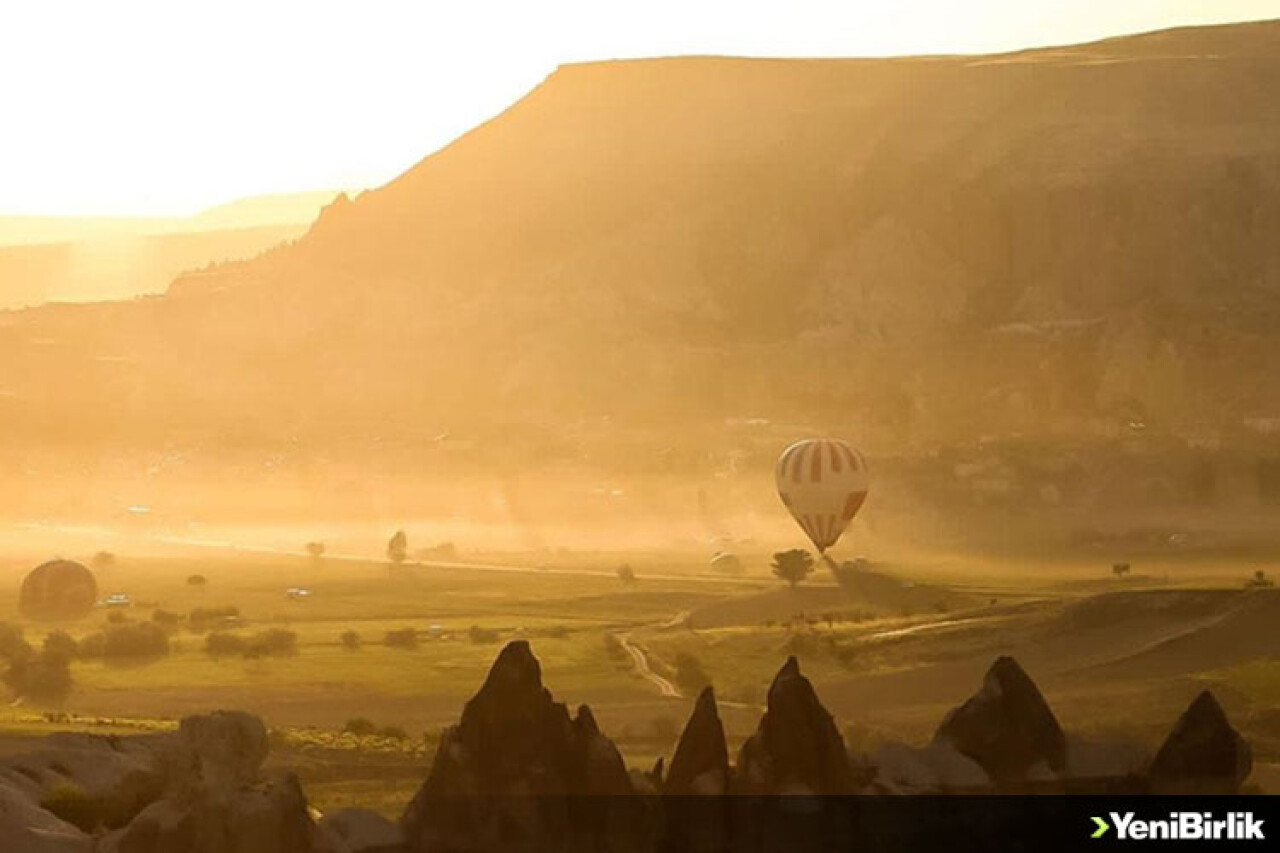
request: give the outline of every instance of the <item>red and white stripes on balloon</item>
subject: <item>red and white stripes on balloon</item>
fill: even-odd
[[[799,524],[821,553],[838,540],[866,499],[868,481],[866,460],[859,451],[836,439],[812,439],[798,442],[785,449],[779,458],[775,470],[775,477],[780,496]]]

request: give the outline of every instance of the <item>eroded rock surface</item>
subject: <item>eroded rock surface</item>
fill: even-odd
[[[581,797],[630,795],[633,790],[629,774],[614,744],[600,732],[590,708],[583,705],[571,719],[565,705],[556,701],[542,683],[540,665],[526,641],[512,641],[500,652],[479,692],[465,705],[459,724],[444,731],[429,776],[401,819],[411,851],[443,849],[492,850],[599,849],[599,845],[625,849],[634,830],[620,825],[619,816],[581,807]]]
[[[1038,779],[1042,781],[1066,770],[1066,740],[1056,718],[1037,686],[1014,659],[1006,656],[998,658],[987,672],[980,690],[968,700],[948,714],[936,732],[934,740],[951,744],[957,751],[979,764],[997,784],[1005,785]]]
[[[1148,774],[1152,790],[1157,793],[1200,794],[1235,794],[1252,770],[1252,753],[1248,744],[1231,725],[1218,701],[1209,690],[1200,693],[1178,720],[1151,763]]]
[[[729,789],[730,771],[724,728],[719,716],[713,688],[708,685],[698,696],[694,708],[675,749],[662,789],[667,795],[713,795],[726,793]]]
[[[734,783],[742,793],[781,794],[836,794],[851,793],[854,787],[852,771],[844,743],[832,716],[820,702],[809,680],[801,674],[797,659],[792,655],[777,673],[768,692],[767,708],[756,731],[744,744],[739,754]]]

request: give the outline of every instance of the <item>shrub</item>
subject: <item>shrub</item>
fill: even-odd
[[[96,632],[81,638],[77,645],[77,656],[83,659],[103,658],[105,645],[105,634],[102,632]]]
[[[157,609],[152,613],[151,620],[165,630],[171,633],[176,632],[181,623],[182,618],[179,614],[166,611],[161,609]]]
[[[295,632],[285,629],[273,628],[256,634],[249,638],[245,651],[246,657],[279,656],[291,656],[297,653],[297,636]]]
[[[203,587],[207,585],[207,578],[200,574],[193,574],[187,578],[186,582],[189,586],[198,587]]]
[[[1245,586],[1252,588],[1268,588],[1274,586],[1274,582],[1268,577],[1265,571],[1261,570],[1257,570],[1251,578],[1246,582]]]
[[[495,630],[483,628],[473,624],[468,631],[469,638],[472,643],[481,644],[498,642],[500,638],[499,632]]]
[[[681,690],[690,694],[699,692],[711,682],[700,661],[690,653],[682,652],[676,656],[674,680]]]
[[[214,632],[207,635],[205,643],[205,649],[206,653],[216,658],[243,654],[247,646],[245,639],[238,635],[222,632]]]
[[[46,793],[40,802],[40,806],[61,819],[87,833],[91,833],[104,823],[104,804],[98,799],[71,782],[60,782]]]
[[[276,656],[290,656],[297,653],[297,636],[295,632],[278,628],[273,628],[247,637],[227,632],[213,632],[206,635],[205,646],[206,653],[216,658],[232,656],[240,656],[251,659]]]
[[[72,679],[69,668],[69,658],[50,657],[42,653],[13,661],[4,679],[14,691],[22,696],[38,700],[57,702],[65,698],[72,688]]]
[[[409,649],[416,648],[418,644],[418,637],[416,629],[412,628],[405,628],[401,629],[393,630],[387,632],[384,639],[384,644],[389,647],[396,648],[404,648]]]
[[[76,641],[65,631],[58,630],[52,632],[45,637],[42,648],[42,653],[48,658],[69,661],[76,656],[78,648]]]
[[[636,583],[636,573],[631,565],[624,563],[617,568],[616,575],[622,583],[629,585]]]
[[[376,734],[380,737],[400,741],[408,740],[408,734],[402,727],[394,726],[385,726],[377,730]]]
[[[197,633],[202,633],[239,621],[240,613],[238,607],[230,605],[215,607],[199,607],[194,609],[188,614],[187,621],[189,629]]]
[[[357,631],[349,630],[342,633],[340,637],[340,642],[343,647],[348,650],[354,650],[359,648],[361,644],[361,638]]]
[[[170,652],[169,638],[164,629],[152,622],[136,622],[108,626],[105,632],[102,655],[107,662],[113,661],[164,656]]]
[[[0,658],[11,660],[17,657],[24,656],[33,652],[31,647],[24,638],[22,628],[10,623],[0,623]]]
[[[369,719],[361,717],[348,719],[342,730],[347,733],[362,737],[376,734],[378,730],[377,726]]]

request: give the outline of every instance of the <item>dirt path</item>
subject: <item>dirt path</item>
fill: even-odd
[[[629,634],[618,637],[623,647],[631,657],[637,671],[641,676],[655,685],[662,696],[672,698],[682,698],[682,694],[672,682],[654,672],[650,666],[645,651],[639,646],[633,643]]]

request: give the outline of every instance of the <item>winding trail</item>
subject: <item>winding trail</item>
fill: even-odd
[[[630,634],[619,635],[619,641],[632,659],[637,671],[641,676],[655,685],[663,697],[674,698],[683,698],[681,693],[672,682],[654,672],[650,666],[646,653],[642,648],[632,642]]]

